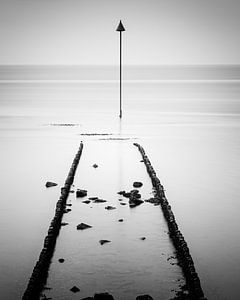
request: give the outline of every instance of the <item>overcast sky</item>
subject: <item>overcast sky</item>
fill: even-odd
[[[0,64],[109,64],[115,65],[118,61],[119,34],[115,30],[121,18],[126,30],[123,34],[124,64],[240,64],[240,0],[103,0],[0,0]]]

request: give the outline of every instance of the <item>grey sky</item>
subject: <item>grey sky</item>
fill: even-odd
[[[124,64],[206,64],[240,64],[240,0],[234,0],[101,0],[0,0],[0,37],[1,41],[0,54],[0,64],[114,64],[118,63],[118,48],[119,34],[115,31],[120,18],[127,30],[123,33],[124,59]]]

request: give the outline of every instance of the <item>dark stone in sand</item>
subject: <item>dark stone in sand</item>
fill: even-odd
[[[141,200],[136,198],[133,198],[129,200],[129,204],[130,208],[136,207],[137,206],[143,203],[144,201]]]
[[[134,182],[133,185],[135,188],[139,188],[142,187],[143,183],[141,182]]]
[[[138,193],[139,195],[139,190],[135,189],[133,189],[132,191],[131,189],[131,195],[132,193],[135,197]]]
[[[106,200],[97,198],[98,199],[93,200],[94,203],[101,203],[108,202]]]
[[[66,204],[66,206],[72,206],[72,204]]]
[[[88,204],[92,201],[88,200],[84,200],[86,201],[82,201],[82,203]]]
[[[123,196],[127,198],[131,197],[130,196],[130,193],[125,191],[121,191],[119,192],[118,193],[118,194]]]
[[[87,199],[92,200],[97,200],[99,198],[97,197],[90,197]]]
[[[63,263],[65,260],[62,258],[61,257],[58,261],[61,263]]]
[[[121,191],[117,193],[120,195],[122,195],[126,193],[125,191]]]
[[[139,295],[141,296],[137,296],[136,299],[137,300],[153,300],[153,298],[149,295]]]
[[[134,196],[134,197],[140,199],[141,197],[141,193],[140,195],[139,193]]]
[[[112,242],[108,240],[101,240],[98,242],[102,245],[106,243]]]
[[[126,205],[126,203],[121,202],[120,204],[122,205]]]
[[[61,226],[65,226],[69,224],[70,223],[63,222],[62,221]]]
[[[76,293],[80,291],[80,289],[78,287],[74,286],[69,290],[72,291],[74,293]]]
[[[94,298],[92,297],[88,297],[80,299],[81,300],[94,300]]]
[[[84,223],[81,223],[77,225],[77,230],[82,230],[90,228],[91,228],[93,227],[89,225]]]
[[[74,193],[75,191],[74,190],[70,190],[70,193]]]
[[[145,237],[141,237],[140,240],[145,240],[147,238]]]
[[[59,184],[56,183],[47,181],[45,185],[47,188],[50,187],[56,186]]]
[[[96,293],[94,296],[94,300],[114,300],[113,296],[106,292],[107,293]]]
[[[87,196],[87,191],[86,190],[78,189],[77,189],[76,193],[76,197],[83,197]]]
[[[123,219],[119,219],[118,222],[123,222]]]
[[[116,207],[110,206],[106,206],[105,209],[107,210],[111,210],[116,209]]]
[[[98,168],[98,165],[97,164],[93,164],[94,169],[95,168]]]

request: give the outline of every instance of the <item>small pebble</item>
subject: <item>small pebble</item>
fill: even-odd
[[[91,228],[93,227],[89,225],[84,223],[81,223],[77,225],[77,230],[82,230],[90,228]]]
[[[111,210],[116,209],[116,207],[110,206],[106,206],[105,209],[107,210]]]
[[[88,204],[92,201],[88,200],[84,200],[86,201],[82,201],[82,203]]]
[[[74,286],[69,290],[72,291],[74,293],[76,293],[80,291],[80,289],[78,287]]]
[[[107,240],[101,240],[98,242],[102,245],[106,243],[109,243],[111,241]]]

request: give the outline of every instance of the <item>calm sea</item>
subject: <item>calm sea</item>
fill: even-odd
[[[140,159],[138,152],[131,144],[136,141],[144,147],[163,185],[179,226],[188,243],[207,299],[236,300],[240,292],[238,280],[240,276],[239,202],[240,154],[240,66],[200,66],[124,67],[123,78],[123,119],[119,122],[119,88],[117,67],[91,66],[0,66],[0,154],[1,177],[0,244],[0,284],[1,298],[7,300],[20,299],[39,254],[63,184],[80,141],[85,143],[84,153],[76,177],[76,185],[86,187],[91,193],[108,199],[111,205],[117,205],[117,210],[108,213],[95,206],[91,210],[72,197],[73,212],[67,216],[72,226],[60,233],[55,256],[50,270],[49,285],[53,287],[51,296],[56,299],[68,299],[70,285],[75,285],[77,276],[82,276],[79,284],[83,291],[81,297],[89,296],[93,286],[110,290],[117,299],[127,299],[138,293],[140,281],[142,289],[155,297],[159,294],[166,300],[172,296],[169,290],[174,289],[181,278],[180,270],[168,261],[173,251],[166,232],[166,227],[160,211],[146,204],[135,211],[131,211],[118,203],[116,192],[121,189],[130,189],[132,181],[138,178],[144,182],[143,196],[151,197],[151,187],[144,168],[138,164]],[[80,237],[76,234],[75,225],[83,219],[95,223],[96,230]],[[113,240],[111,246],[99,249],[98,240],[104,237],[101,233]],[[59,183],[58,187],[47,190],[44,185],[48,179]],[[64,266],[57,263],[58,256],[66,256],[70,260]],[[116,220],[121,217],[127,220],[120,229]],[[146,235],[148,243],[139,245],[139,238]],[[103,166],[96,171],[91,168],[93,162]],[[112,135],[108,136],[88,136],[93,133]],[[90,279],[92,285],[85,288]],[[139,249],[133,254],[132,249]],[[118,259],[116,268],[116,254]]]

